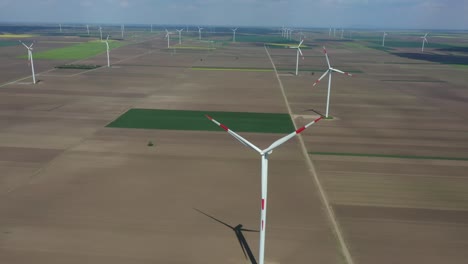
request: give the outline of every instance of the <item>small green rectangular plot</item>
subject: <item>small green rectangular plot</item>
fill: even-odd
[[[223,130],[204,116],[208,115],[237,132],[279,133],[289,133],[295,130],[290,115],[281,113],[262,113],[240,112],[199,111],[175,110],[143,109],[130,109],[114,121],[107,125],[107,127],[122,128],[151,129],[180,130],[217,131]]]

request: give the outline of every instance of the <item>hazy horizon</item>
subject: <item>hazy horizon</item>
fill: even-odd
[[[0,23],[39,23],[50,24],[54,23],[71,24],[123,24],[188,25],[198,25],[268,27],[286,26],[293,27],[330,28],[328,27],[345,28],[393,29],[429,29],[464,30],[468,29],[468,3],[464,0],[405,0],[300,0],[296,1],[286,0],[234,0],[227,2],[212,0],[159,0],[155,1],[145,0],[100,0],[96,1],[86,0],[73,1],[65,0],[49,0],[27,1],[0,0]]]

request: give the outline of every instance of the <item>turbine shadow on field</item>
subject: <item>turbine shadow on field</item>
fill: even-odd
[[[325,116],[325,115],[317,110],[313,109],[307,109],[303,111],[310,111],[315,113],[323,117]]]
[[[259,232],[258,230],[244,229],[242,224],[238,224],[238,225],[234,227],[198,209],[194,208],[196,211],[220,223],[234,231],[242,250],[246,259],[249,259],[252,264],[257,264],[257,262],[250,248],[246,239],[243,234],[243,232]]]

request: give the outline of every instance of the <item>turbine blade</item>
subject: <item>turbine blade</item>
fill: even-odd
[[[262,152],[267,153],[278,147],[292,138],[298,134],[299,134],[313,124],[321,120],[322,118],[322,116],[318,118],[302,127],[293,132],[288,135],[284,136],[284,137],[279,139],[273,143],[266,149]]]
[[[208,214],[203,212],[204,211],[198,210],[200,209],[193,208],[193,209],[206,216],[226,226],[232,229],[233,229],[235,228],[231,226],[218,219],[217,219],[214,217]]]
[[[329,71],[330,70],[328,70],[324,72],[321,77],[314,82],[313,86],[317,85],[321,80],[322,79],[326,76]]]
[[[304,60],[304,56],[300,48],[298,46],[298,49],[297,47],[298,51],[302,57],[303,61]]]
[[[217,121],[210,116],[206,115],[207,118],[222,128],[232,136],[244,145],[249,147],[261,154],[262,152],[259,148],[250,142],[233,131],[229,129],[229,128],[222,124]]]
[[[21,44],[29,50],[29,47],[21,41],[19,41]]]
[[[260,232],[258,230],[246,229],[243,228],[239,230],[242,230],[240,231],[251,232]]]
[[[237,232],[236,231],[236,236],[240,245],[241,248],[243,252],[246,259],[248,259],[248,257],[245,249],[244,246],[243,242],[241,238]]]
[[[323,47],[323,51],[326,57],[327,63],[329,68],[331,68],[330,63],[328,56],[327,51],[324,45]]]
[[[331,70],[336,72],[350,76],[352,76],[352,74],[345,72],[342,71],[334,68],[331,68]]]
[[[304,41],[305,40],[301,40],[301,41],[298,46],[299,48],[301,46]]]

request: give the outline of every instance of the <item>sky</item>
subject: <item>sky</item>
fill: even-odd
[[[108,23],[125,24],[154,24],[254,26],[323,27],[389,29],[451,29],[464,30],[468,29],[468,0],[227,0],[223,1],[219,0],[72,0],[0,0],[0,22],[69,23],[100,24]]]

